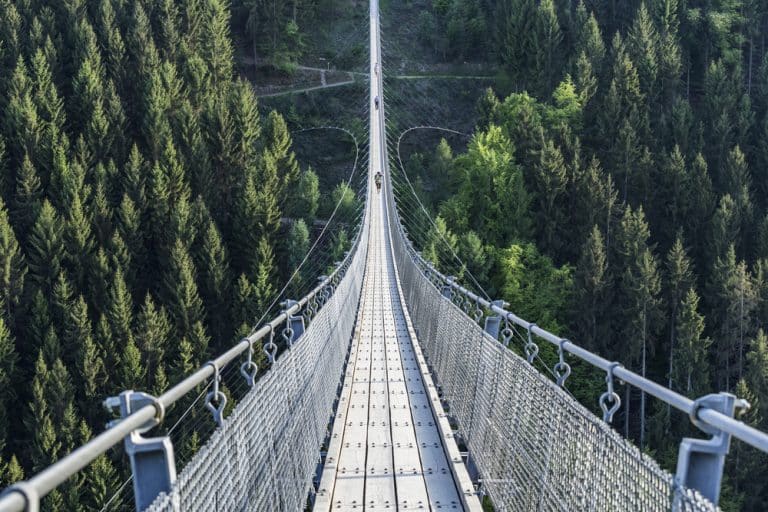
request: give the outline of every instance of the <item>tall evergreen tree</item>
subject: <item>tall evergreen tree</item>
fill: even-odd
[[[194,324],[203,320],[204,316],[203,304],[199,294],[196,282],[196,270],[188,251],[181,240],[177,240],[171,251],[169,269],[164,279],[164,286],[170,313],[176,328],[175,333],[180,337],[191,338]]]
[[[612,287],[612,279],[607,266],[607,255],[600,229],[595,225],[592,230],[582,249],[581,255],[574,274],[574,305],[573,310],[578,336],[586,346],[600,353],[607,354],[611,343],[611,333],[609,319],[609,309]]]
[[[27,241],[29,246],[28,254],[29,258],[30,278],[49,294],[53,289],[55,281],[62,269],[62,265],[65,254],[65,249],[63,235],[63,228],[58,215],[49,202],[45,200]]]
[[[9,217],[1,197],[0,200],[0,307],[9,322],[14,322],[17,315],[17,309],[21,302],[27,270],[23,253],[20,247],[9,221]]]
[[[171,323],[164,308],[156,306],[151,295],[147,294],[140,312],[137,316],[135,338],[137,346],[141,353],[141,366],[145,369],[147,382],[146,386],[151,389],[156,384],[155,379],[159,369],[165,371],[167,347],[172,331]]]

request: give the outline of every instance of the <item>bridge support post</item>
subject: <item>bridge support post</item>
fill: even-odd
[[[128,390],[115,397],[111,397],[105,400],[104,405],[109,410],[118,409],[122,419],[147,405],[154,405],[157,411],[156,417],[126,436],[124,440],[125,449],[130,459],[136,510],[142,511],[149,507],[158,495],[162,493],[170,494],[176,479],[175,457],[172,442],[168,436],[148,438],[141,436],[162,421],[165,409],[156,398],[146,393]],[[178,498],[172,500],[174,510],[179,510]],[[109,426],[117,423],[121,420],[114,420]]]
[[[676,480],[678,484],[698,491],[714,504],[718,504],[722,480],[725,457],[729,451],[731,434],[719,430],[700,421],[697,416],[700,407],[706,407],[732,417],[734,416],[737,400],[733,394],[724,393],[710,394],[696,400],[690,415],[691,422],[701,430],[713,437],[706,439],[684,438],[680,445],[676,473]]]
[[[486,317],[484,327],[485,332],[489,334],[493,339],[498,339],[502,318],[499,314],[495,314],[490,316]],[[503,309],[509,304],[502,300],[496,300],[491,303],[492,306],[495,306]]]

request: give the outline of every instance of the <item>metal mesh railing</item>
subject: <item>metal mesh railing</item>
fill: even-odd
[[[368,226],[364,225],[356,253],[344,277],[302,336],[274,362],[271,368],[254,386],[210,439],[180,473],[171,493],[161,494],[147,510],[152,512],[186,510],[256,510],[293,511],[304,510],[320,455],[320,448],[325,438],[350,341],[360,295],[367,251]]]
[[[497,510],[593,510],[597,511],[656,510],[710,511],[718,508],[694,491],[677,486],[672,476],[524,360],[488,334],[471,318],[439,290],[426,274],[426,268],[406,239],[397,221],[390,222],[397,266],[407,304],[422,347],[461,435],[478,470],[483,490],[488,494]],[[394,206],[390,200],[390,215],[397,220]]]

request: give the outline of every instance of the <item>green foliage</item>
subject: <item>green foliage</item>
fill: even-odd
[[[503,299],[510,303],[510,309],[525,318],[535,318],[538,325],[554,332],[562,332],[567,320],[565,315],[569,303],[572,284],[572,270],[569,266],[556,267],[549,258],[541,254],[533,243],[512,244],[506,248],[498,250],[495,257],[497,287],[500,291]]]

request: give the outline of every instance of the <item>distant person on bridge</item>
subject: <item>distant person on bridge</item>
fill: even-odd
[[[377,95],[374,99],[375,108],[378,110],[379,108],[379,98]]]
[[[375,183],[377,188],[377,192],[380,192],[381,188],[382,178],[382,174],[381,172],[377,172],[375,175]]]

